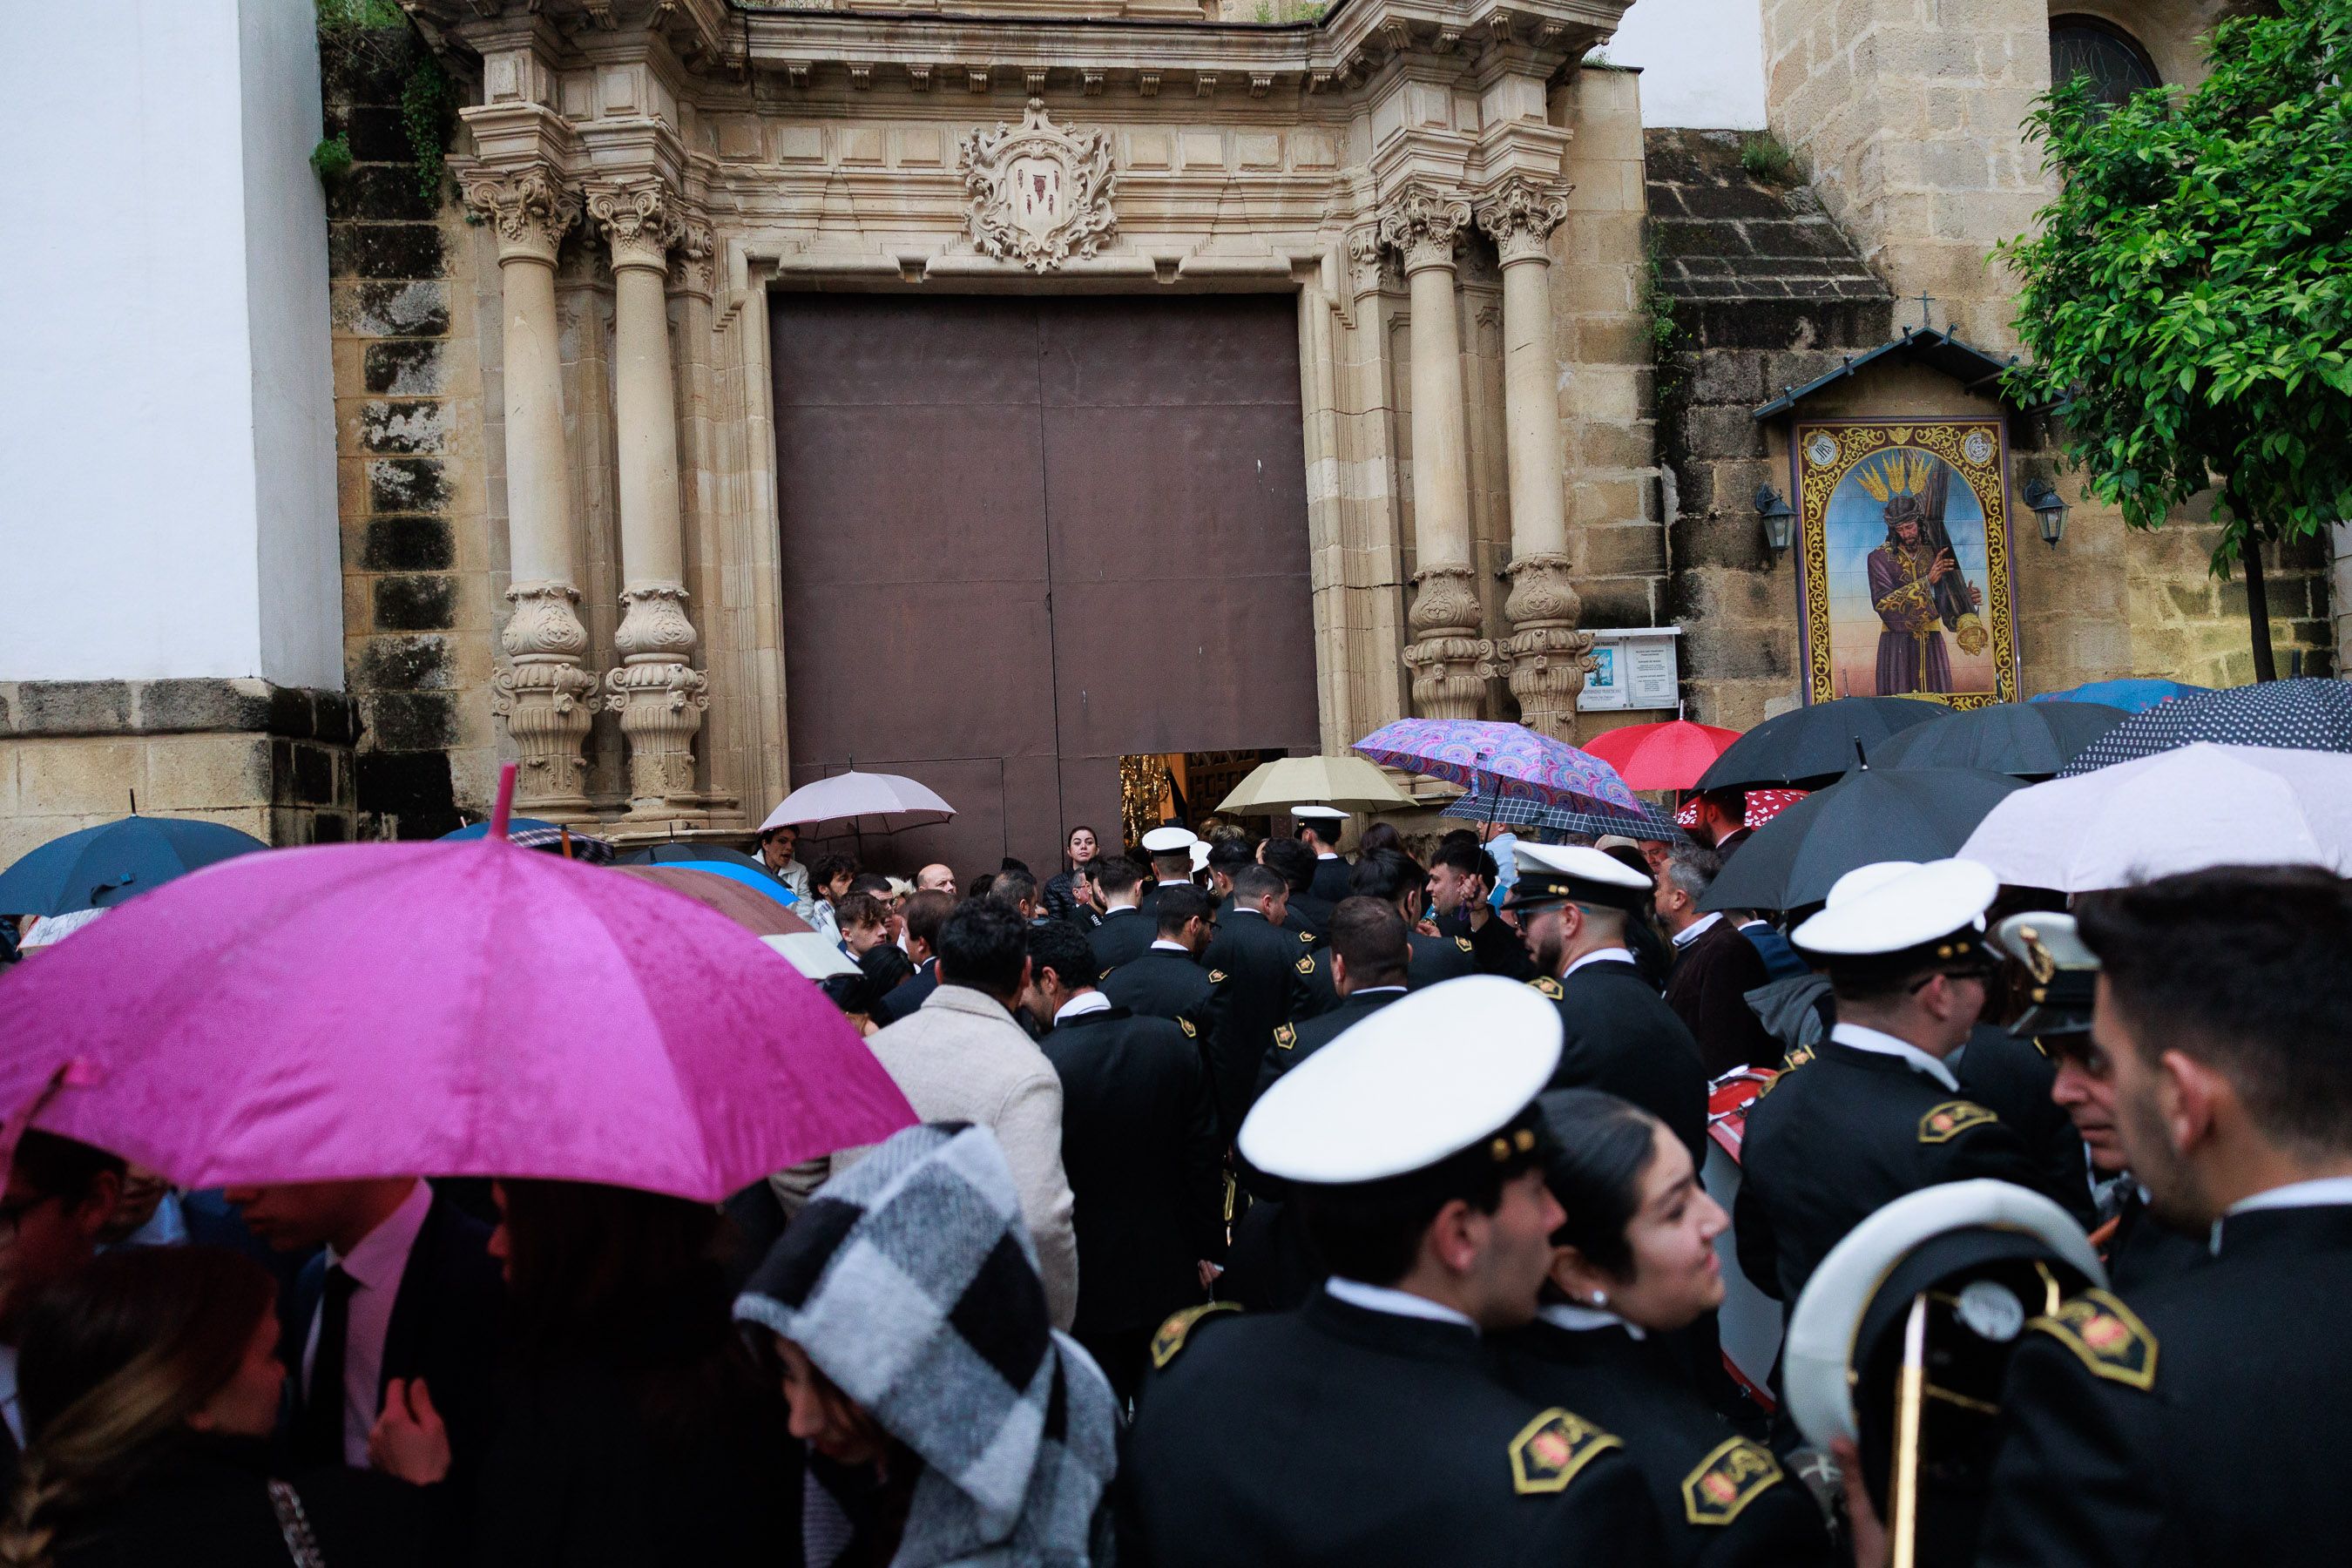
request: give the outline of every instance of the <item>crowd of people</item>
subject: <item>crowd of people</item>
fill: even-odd
[[[367,1563],[602,1564],[1431,1564],[1481,1562],[1879,1566],[1888,1550],[1853,1447],[1817,1453],[1788,1420],[1779,1384],[1733,1378],[1717,1342],[1726,1232],[1745,1278],[1791,1310],[1839,1241],[1908,1194],[1984,1177],[2046,1196],[2104,1242],[2109,1288],[2053,1295],[2021,1327],[1996,1412],[2005,1434],[1971,1560],[1993,1565],[2339,1562],[2319,1509],[2352,1409],[2352,885],[2316,870],[2215,868],[2067,902],[1960,861],[1864,867],[1813,910],[1702,912],[1707,889],[1747,837],[1735,792],[1704,796],[1687,838],[1540,844],[1490,824],[1415,842],[1312,808],[1276,837],[1161,826],[1126,850],[1079,826],[1056,873],[927,866],[905,881],[766,834],[761,858],[856,968],[825,984],[921,1121],[887,1142],[782,1171],[719,1207],[593,1184],[431,1176],[182,1192],[104,1149],[18,1128],[0,1210],[0,1563],[11,1568]],[[1704,1185],[1713,1085],[1755,1076],[1734,1213]]]

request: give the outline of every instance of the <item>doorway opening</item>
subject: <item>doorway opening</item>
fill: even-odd
[[[1256,766],[1291,754],[1284,748],[1244,748],[1190,752],[1128,754],[1119,759],[1122,836],[1129,846],[1138,845],[1143,834],[1166,823],[1184,826],[1206,839],[1217,826],[1237,819],[1218,814],[1216,807]]]

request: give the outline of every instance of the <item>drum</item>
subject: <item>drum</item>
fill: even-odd
[[[1734,1230],[1728,1226],[1715,1242],[1727,1293],[1717,1319],[1725,1369],[1768,1411],[1775,1406],[1768,1381],[1780,1349],[1782,1329],[1782,1305],[1751,1282],[1740,1268]],[[1771,1070],[1750,1068],[1730,1073],[1709,1085],[1708,1142],[1700,1178],[1707,1192],[1728,1214],[1733,1213],[1740,1181],[1740,1154],[1748,1112],[1778,1074]]]

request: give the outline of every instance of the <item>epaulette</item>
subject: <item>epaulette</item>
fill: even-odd
[[[1994,1111],[1974,1101],[1957,1100],[1938,1104],[1922,1116],[1918,1125],[1918,1141],[1924,1144],[1941,1144],[1978,1126],[1997,1122],[1999,1119]]]
[[[1221,984],[1227,978],[1225,971],[1213,968],[1208,971],[1208,976],[1213,984]]]
[[[1733,1436],[1713,1449],[1682,1482],[1680,1489],[1687,1521],[1694,1526],[1723,1526],[1730,1524],[1755,1498],[1784,1478],[1780,1466],[1769,1449],[1745,1437]]]
[[[1475,950],[1472,943],[1467,938],[1457,935],[1453,939],[1458,949],[1465,954],[1473,953]]]
[[[1507,1450],[1515,1494],[1554,1494],[1563,1491],[1580,1470],[1602,1451],[1622,1447],[1620,1438],[1563,1408],[1555,1406],[1536,1416],[1511,1441]]]
[[[2123,1301],[2104,1290],[2092,1288],[2064,1301],[2054,1313],[2029,1320],[2026,1328],[2046,1332],[2072,1351],[2095,1376],[2145,1391],[2153,1387],[2158,1348],[2155,1337]]]
[[[1790,1047],[1784,1055],[1780,1070],[1785,1072],[1805,1065],[1815,1059],[1816,1052],[1811,1045],[1799,1044]]]
[[[1273,1042],[1276,1047],[1286,1050],[1294,1049],[1297,1039],[1297,1033],[1295,1026],[1286,1023],[1276,1026],[1273,1033]]]
[[[1296,971],[1302,974],[1312,974],[1315,971],[1315,964],[1312,956],[1302,956],[1295,964]]]
[[[1097,984],[1101,979],[1108,978],[1118,965],[1107,965],[1098,971],[1097,977]]]
[[[1186,1037],[1196,1037],[1197,1032],[1195,1026],[1190,1019],[1181,1016],[1174,1020]]]
[[[1564,997],[1564,989],[1557,979],[1548,976],[1539,976],[1527,983],[1547,998],[1557,1001]]]
[[[1154,1335],[1150,1348],[1154,1370],[1164,1369],[1181,1352],[1195,1324],[1205,1316],[1217,1312],[1242,1310],[1236,1303],[1223,1301],[1214,1301],[1184,1308],[1165,1320]]]
[[[1312,943],[1315,939],[1312,931],[1301,931],[1297,934],[1298,940],[1303,943]]]

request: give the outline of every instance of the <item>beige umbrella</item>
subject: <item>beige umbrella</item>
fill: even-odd
[[[1277,759],[1259,765],[1214,809],[1221,814],[1271,815],[1300,805],[1322,805],[1348,810],[1374,811],[1412,808],[1416,803],[1390,781],[1376,764],[1357,756],[1314,755]]]

